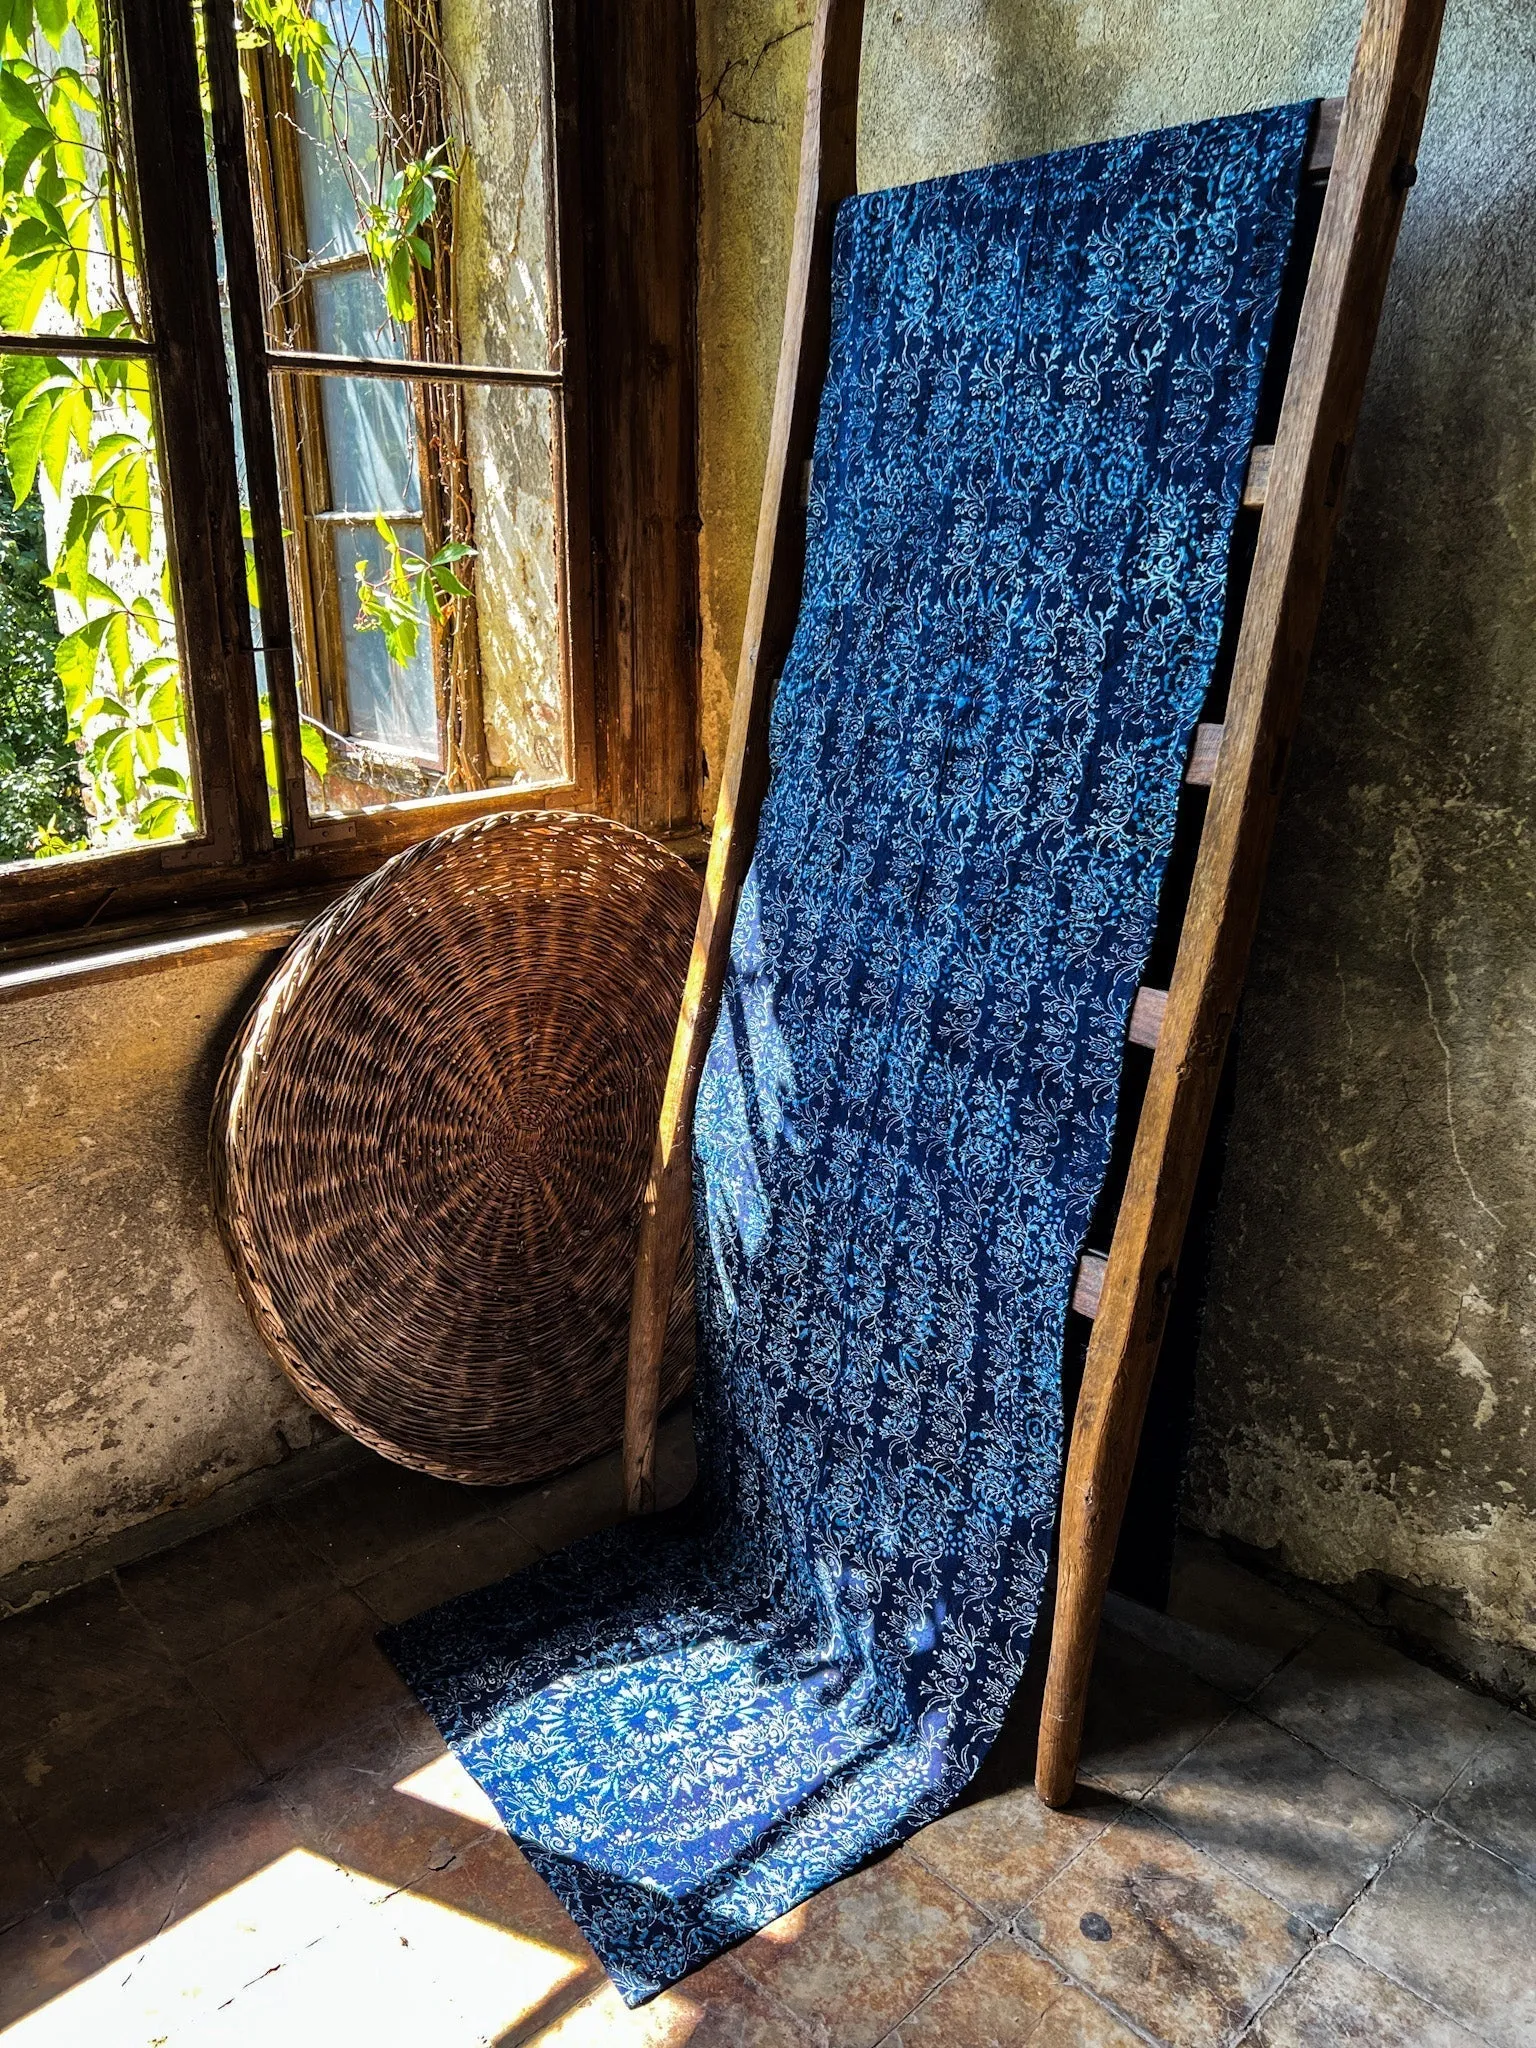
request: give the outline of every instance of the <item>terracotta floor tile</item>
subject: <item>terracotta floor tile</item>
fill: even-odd
[[[1456,2022],[1438,2013],[1330,1942],[1309,1955],[1241,2041],[1240,2048],[1478,2048],[1477,2038]]]
[[[82,1734],[119,1712],[132,1699],[153,1697],[175,1688],[175,1672],[141,1618],[131,1610],[112,1579],[101,1579],[26,1613],[0,1621],[0,1757],[38,1739]]]
[[[0,1809],[0,1930],[32,1912],[56,1895],[59,1889],[25,1831],[13,1817]]]
[[[509,1489],[468,1487],[409,1471],[380,1458],[285,1503],[280,1511],[285,1524],[347,1585],[371,1576],[450,1531],[463,1529],[516,1498]]]
[[[629,2010],[610,1983],[590,1993],[552,2024],[519,2038],[538,2048],[819,2048],[817,2041],[767,1995],[721,1959],[641,2007]]]
[[[196,1682],[267,1771],[284,1770],[365,1720],[405,1703],[410,1695],[373,1640],[379,1624],[372,1611],[351,1594],[338,1594],[193,1663],[188,1669]]]
[[[598,1530],[612,1526],[623,1517],[622,1480],[620,1456],[616,1451],[520,1496],[507,1510],[507,1520],[545,1553],[554,1552]]]
[[[1138,1797],[1233,1710],[1230,1700],[1175,1663],[1107,1622],[1102,1629],[1095,1659],[1084,1729],[1080,1774],[1084,1782],[1124,1798]]]
[[[601,1965],[563,1906],[534,1871],[520,1849],[503,1833],[483,1834],[460,1848],[442,1864],[427,1871],[412,1887],[419,1894],[455,1911],[470,1915],[568,1956],[577,1968],[577,1976],[594,1988],[606,1981]]]
[[[339,1931],[366,1923],[366,1915],[387,1901],[388,1890],[301,1848],[290,1848],[119,1955],[58,2002],[46,2048],[154,2048],[203,2041],[205,2029],[222,2031],[226,2014],[274,1975],[290,1981],[293,1966],[315,1951],[358,1962],[357,1951],[332,1946]],[[338,1968],[334,1985],[318,1984],[331,1995],[311,2015],[292,2005],[281,2014],[283,2029],[250,2036],[253,2048],[333,2048],[368,2036],[342,2024],[339,2009],[349,1991],[355,2016],[365,2014],[389,1955],[376,1953],[399,1945],[398,1933],[376,1934],[370,1976],[346,1984]],[[391,1986],[397,2005],[409,1989],[409,1961]],[[5,2048],[34,2048],[33,2042],[7,2043]]]
[[[405,1621],[458,1595],[499,1581],[538,1558],[540,1551],[521,1526],[508,1517],[494,1515],[442,1537],[356,1584],[355,1591],[385,1623]]]
[[[250,1981],[187,2037],[189,2048],[275,2048],[278,2043],[300,2048],[357,2042],[376,2048],[478,2048],[482,2044],[537,2034],[585,1993],[581,1960],[498,1923],[438,1902],[415,1889],[375,1897]]]
[[[74,1985],[91,1976],[100,1966],[95,1952],[66,1903],[58,1899],[0,1934],[0,2029],[5,2029],[7,2048],[31,2048],[34,2036],[41,2036],[48,2007]],[[58,2048],[66,2048],[70,2035],[57,2031]],[[74,2039],[82,2044],[89,2037],[77,2035]]]
[[[177,1549],[124,1569],[119,1576],[125,1592],[172,1657],[185,1662],[219,1648],[336,1590],[331,1573],[307,1550],[298,1544],[274,1512],[263,1510],[186,1542]]]
[[[1029,1785],[963,1804],[913,1837],[906,1850],[992,1917],[1005,1920],[1036,1895],[1057,1872],[1109,1826],[1124,1810],[1120,1802],[1088,1789],[1065,1811],[1057,1812],[1042,1805]]]
[[[473,1799],[433,1797],[414,1790],[437,1763],[462,1776],[427,1717],[414,1707],[366,1726],[273,1782],[273,1790],[291,1817],[297,1839],[311,1851],[365,1873],[390,1887],[403,1887],[452,1862],[457,1852],[498,1823],[487,1803]]]
[[[1110,1595],[1105,1608],[1118,1628],[1175,1659],[1209,1683],[1240,1698],[1248,1695],[1322,1627],[1320,1618],[1253,1573],[1243,1570],[1207,1539],[1184,1536],[1177,1546],[1167,1613],[1160,1614],[1133,1601]]]
[[[1333,1938],[1364,1962],[1401,1983],[1501,2048],[1531,2048],[1536,2042],[1536,1886],[1502,1862],[1431,1821],[1426,1822],[1341,1923]]]
[[[1511,1712],[1503,1717],[1490,1740],[1481,1748],[1459,1776],[1438,1809],[1438,1817],[1512,1863],[1528,1877],[1536,1881],[1536,1725]]]
[[[1215,2048],[1243,2025],[1281,1982],[1308,1947],[1308,1930],[1279,1906],[1156,1823],[1137,1815],[1116,1824],[1045,1890],[1017,1924],[1078,1980],[1173,2048]]]
[[[1329,1929],[1417,1822],[1416,1812],[1268,1722],[1240,1708],[1148,1794],[1146,1806],[1196,1846],[1301,1915],[1320,1932]]]
[[[200,1697],[184,1684],[179,1692],[148,1705],[133,1705],[83,1737],[38,1742],[5,1763],[4,1794],[62,1886],[78,1885],[182,1826],[200,1812],[223,1803],[256,1783],[259,1775]]]
[[[1054,1968],[1007,1935],[993,1939],[961,1965],[898,2029],[890,2048],[1140,2048],[1140,2038]]]
[[[1257,1710],[1399,1797],[1432,1808],[1503,1720],[1505,1710],[1393,1651],[1360,1630],[1331,1624],[1260,1690],[1253,1701]]]
[[[69,1901],[102,1956],[109,1961],[144,1945],[190,1915],[238,1887],[301,1844],[293,1817],[266,1786],[259,1786],[239,1797],[198,1814],[189,1826],[73,1889]]]
[[[985,1937],[989,1926],[983,1915],[911,1857],[898,1853],[827,1889],[772,1924],[733,1953],[734,1964],[805,2023],[825,2048],[871,2048]]]

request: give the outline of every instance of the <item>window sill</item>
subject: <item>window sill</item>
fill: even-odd
[[[323,898],[239,918],[172,929],[143,929],[95,944],[36,954],[0,967],[0,1005],[244,953],[281,953],[334,893],[328,891]]]

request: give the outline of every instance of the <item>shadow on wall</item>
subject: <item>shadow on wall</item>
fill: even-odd
[[[1369,391],[1255,958],[1207,1334],[1193,1500],[1201,1522],[1275,1553],[1301,1574],[1352,1589],[1403,1631],[1508,1692],[1531,1689],[1536,1648],[1536,1495],[1531,1470],[1536,1331],[1536,866],[1529,825],[1536,788],[1536,485],[1536,153],[1527,116],[1536,88],[1536,24],[1484,6],[1452,11]]]

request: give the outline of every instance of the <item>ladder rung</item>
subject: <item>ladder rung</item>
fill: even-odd
[[[1185,778],[1186,785],[1209,788],[1214,782],[1224,731],[1222,723],[1201,722],[1196,728]]]
[[[1129,1043],[1148,1049],[1156,1049],[1162,1026],[1168,998],[1167,991],[1144,986],[1138,990],[1132,1007],[1129,1025]]]
[[[1330,173],[1334,162],[1344,104],[1343,98],[1324,99],[1319,106],[1317,123],[1306,162],[1306,172],[1308,176],[1321,177]]]
[[[1243,508],[1253,510],[1262,509],[1266,502],[1273,452],[1273,444],[1261,443],[1252,447],[1243,486],[1241,501]]]
[[[1090,1319],[1096,1316],[1100,1303],[1108,1261],[1106,1254],[1086,1250],[1081,1255],[1071,1297],[1071,1307],[1077,1313]]]

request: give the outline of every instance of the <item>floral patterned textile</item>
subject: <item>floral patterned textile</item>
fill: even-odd
[[[1147,956],[1185,758],[1221,636],[1229,550],[1312,112],[1305,104],[1114,142],[849,200],[835,225],[833,349],[817,435],[803,608],[772,718],[772,778],[695,1125],[701,1480],[683,1509],[610,1531],[385,1635],[385,1647],[634,2004],[942,1812],[972,1776],[1001,1723],[1030,1647],[1061,1481],[1061,1348],[1074,1263],[1106,1169],[1129,1007]]]

